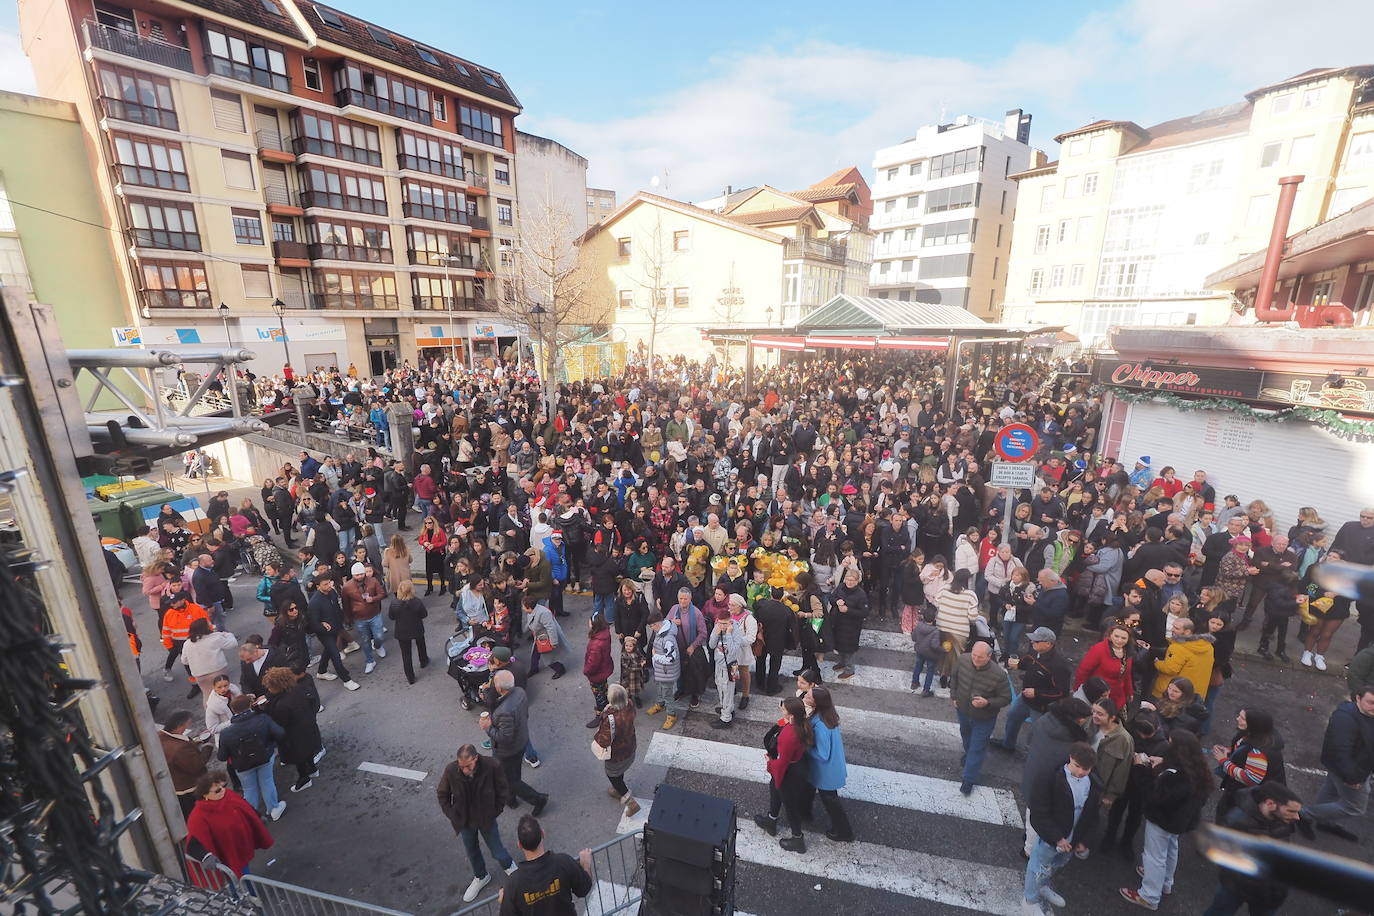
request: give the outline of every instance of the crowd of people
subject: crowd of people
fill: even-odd
[[[757,695],[786,696],[766,740],[769,797],[756,824],[775,836],[785,815],[781,849],[802,853],[814,795],[820,795],[833,841],[856,838],[840,797],[847,777],[840,718],[825,679],[850,680],[866,626],[911,636],[913,703],[949,696],[963,737],[960,791],[972,794],[988,751],[1024,756],[1026,911],[1064,903],[1049,879],[1076,857],[1112,853],[1139,864],[1140,883],[1120,890],[1126,900],[1154,910],[1171,890],[1181,835],[1195,829],[1213,796],[1219,823],[1274,838],[1315,826],[1352,839],[1345,823],[1366,810],[1374,752],[1374,606],[1358,607],[1359,653],[1349,666],[1349,700],[1331,713],[1320,760],[1329,773],[1311,805],[1286,786],[1282,735],[1271,710],[1247,702],[1223,741],[1204,747],[1238,642],[1252,640],[1255,654],[1325,671],[1330,641],[1352,613],[1352,601],[1324,590],[1312,572],[1329,558],[1374,564],[1374,508],[1337,527],[1310,508],[1280,522],[1258,494],[1218,494],[1207,472],[1100,452],[1101,399],[1088,385],[1035,360],[995,364],[956,390],[954,412],[942,410],[941,360],[883,355],[799,361],[761,372],[747,395],[738,369],[682,360],[544,391],[526,364],[473,372],[444,364],[398,368],[373,381],[338,372],[311,377],[325,420],[369,418],[378,448],[299,458],[262,482],[261,503],[211,500],[208,533],[192,534],[168,506],[135,548],[145,560],[142,589],[159,616],[168,681],[179,660],[204,700],[209,751],[196,751],[180,714],[164,724],[163,744],[183,762],[173,773],[192,819],[205,801],[219,812],[248,810],[216,800],[230,779],[251,809],[276,819],[285,808],[272,783],[278,756],[296,768],[295,792],[309,787],[322,754],[317,678],[359,690],[346,656],[362,650],[364,675],[374,672],[393,627],[409,684],[429,663],[423,597],[445,595],[460,652],[478,649],[484,666],[473,688],[487,742],[460,747],[439,786],[439,805],[461,837],[475,873],[467,901],[490,882],[479,839],[507,872],[515,867],[495,825],[501,809],[529,802],[536,818],[550,799],[523,782],[522,766],[537,767],[526,684],[544,669],[556,680],[570,671],[567,594],[591,596],[582,673],[592,688],[593,755],[604,763],[610,798],[635,811],[625,777],[636,756],[636,720],[646,716],[667,731],[706,706],[714,729],[729,729]],[[1041,439],[1033,487],[1009,495],[986,476],[997,429],[1011,421],[1033,424]],[[227,634],[228,579],[240,563],[261,573],[262,637]],[[1223,876],[1207,914],[1275,912],[1286,893],[1276,882]],[[252,380],[259,402],[283,407],[301,378]],[[396,414],[413,418],[413,454],[384,454]],[[1060,649],[1066,629],[1091,635],[1092,647],[1079,659]],[[207,769],[211,755],[230,765],[223,775]],[[803,662],[784,673],[783,656],[795,651]],[[520,823],[521,849],[538,827]]]

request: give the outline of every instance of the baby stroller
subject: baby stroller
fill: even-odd
[[[476,644],[472,642],[471,630],[464,630],[448,638],[445,649],[448,660],[448,675],[456,680],[461,688],[460,707],[468,711],[481,702],[481,689],[490,678],[489,661],[491,657],[490,640],[483,640]]]

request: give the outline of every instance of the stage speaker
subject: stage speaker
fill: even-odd
[[[643,849],[645,876],[645,887],[640,916],[729,916],[734,910],[736,811],[733,802],[660,783],[644,831]]]

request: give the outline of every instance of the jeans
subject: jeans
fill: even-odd
[[[611,626],[615,622],[614,617],[615,595],[601,595],[593,594],[592,599],[593,615],[601,615]]]
[[[514,797],[532,803],[536,802],[543,796],[535,790],[523,781],[521,769],[522,765],[522,753],[511,756],[497,758],[505,774]]]
[[[1019,732],[1028,716],[1032,722],[1039,719],[1043,713],[1032,709],[1024,699],[1024,694],[1018,694],[1016,698],[1008,708],[1004,736],[1001,743],[1010,748],[1016,748]]]
[[[1369,799],[1369,779],[1364,780],[1358,788],[1351,788],[1333,774],[1328,773],[1317,795],[1317,803],[1306,807],[1304,811],[1319,821],[1324,821],[1361,815],[1367,810]]]
[[[254,808],[269,812],[279,803],[274,777],[274,772],[277,761],[277,755],[275,750],[268,762],[252,769],[239,771],[238,775],[242,783],[244,799]]]
[[[1237,893],[1223,884],[1219,884],[1213,900],[1202,916],[1233,916],[1247,901]],[[1249,903],[1249,910],[1250,916],[1273,916],[1279,909]]]
[[[980,719],[958,712],[959,727],[965,755],[962,778],[962,784],[970,786],[976,784],[980,773],[982,764],[985,757],[988,743],[996,724],[996,716]]]
[[[1001,629],[1003,637],[1003,657],[1019,654],[1020,641],[1026,625],[1015,621],[1008,621],[1004,619],[1001,622]]]
[[[422,499],[416,498],[415,507],[422,521],[433,514],[434,510],[434,505],[432,500]]]
[[[475,878],[483,878],[489,874],[478,841],[479,835],[502,869],[509,868],[514,861],[502,843],[497,822],[493,820],[492,824],[484,829],[464,828],[458,831],[471,865]]]
[[[931,690],[938,668],[938,660],[925,659],[917,654],[912,677],[912,687],[915,689],[924,668],[925,673],[924,682],[921,686],[923,690]]]
[[[676,698],[676,686],[674,682],[659,680],[655,682],[657,689],[657,704],[665,707],[668,715],[677,716],[682,714],[685,705],[681,699]]]
[[[353,528],[347,528],[339,530],[338,537],[341,551],[347,556],[352,556],[352,549],[357,539],[357,529]]]
[[[365,658],[368,663],[373,663],[375,659],[373,641],[379,646],[384,642],[384,626],[382,614],[378,614],[369,619],[355,620],[355,637],[362,646]]]
[[[415,679],[412,658],[412,641],[417,649],[421,667],[427,666],[429,661],[424,637],[422,635],[415,640],[403,639],[398,640],[400,648],[404,673],[408,682],[414,683]]]
[[[216,631],[224,631],[225,627],[225,611],[223,601],[214,603],[206,608],[211,624]]]
[[[1061,869],[1073,856],[1073,852],[1062,852],[1040,838],[1032,848],[1030,860],[1027,865],[1024,884],[1024,901],[1031,903],[1039,902],[1042,888],[1048,885],[1055,872]]]
[[[1172,889],[1179,848],[1179,835],[1169,833],[1147,820],[1145,827],[1144,849],[1142,858],[1144,874],[1139,893],[1148,902],[1158,905],[1162,895]]]

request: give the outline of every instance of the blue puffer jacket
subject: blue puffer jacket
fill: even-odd
[[[809,782],[818,790],[838,790],[844,787],[847,779],[847,770],[842,735],[839,726],[832,729],[816,716],[811,716],[811,720],[816,743],[805,751]]]
[[[1031,628],[1046,626],[1058,633],[1062,627],[1070,605],[1068,590],[1061,585],[1047,589],[1042,589],[1036,597],[1035,602],[1031,607]]]
[[[1331,715],[1323,740],[1321,761],[1331,774],[1347,784],[1363,783],[1374,771],[1374,718],[1361,713],[1354,702],[1348,701],[1339,705]]]
[[[568,569],[566,555],[566,545],[556,545],[551,535],[543,539],[543,550],[550,564],[552,578],[557,582],[566,582],[568,574]]]

